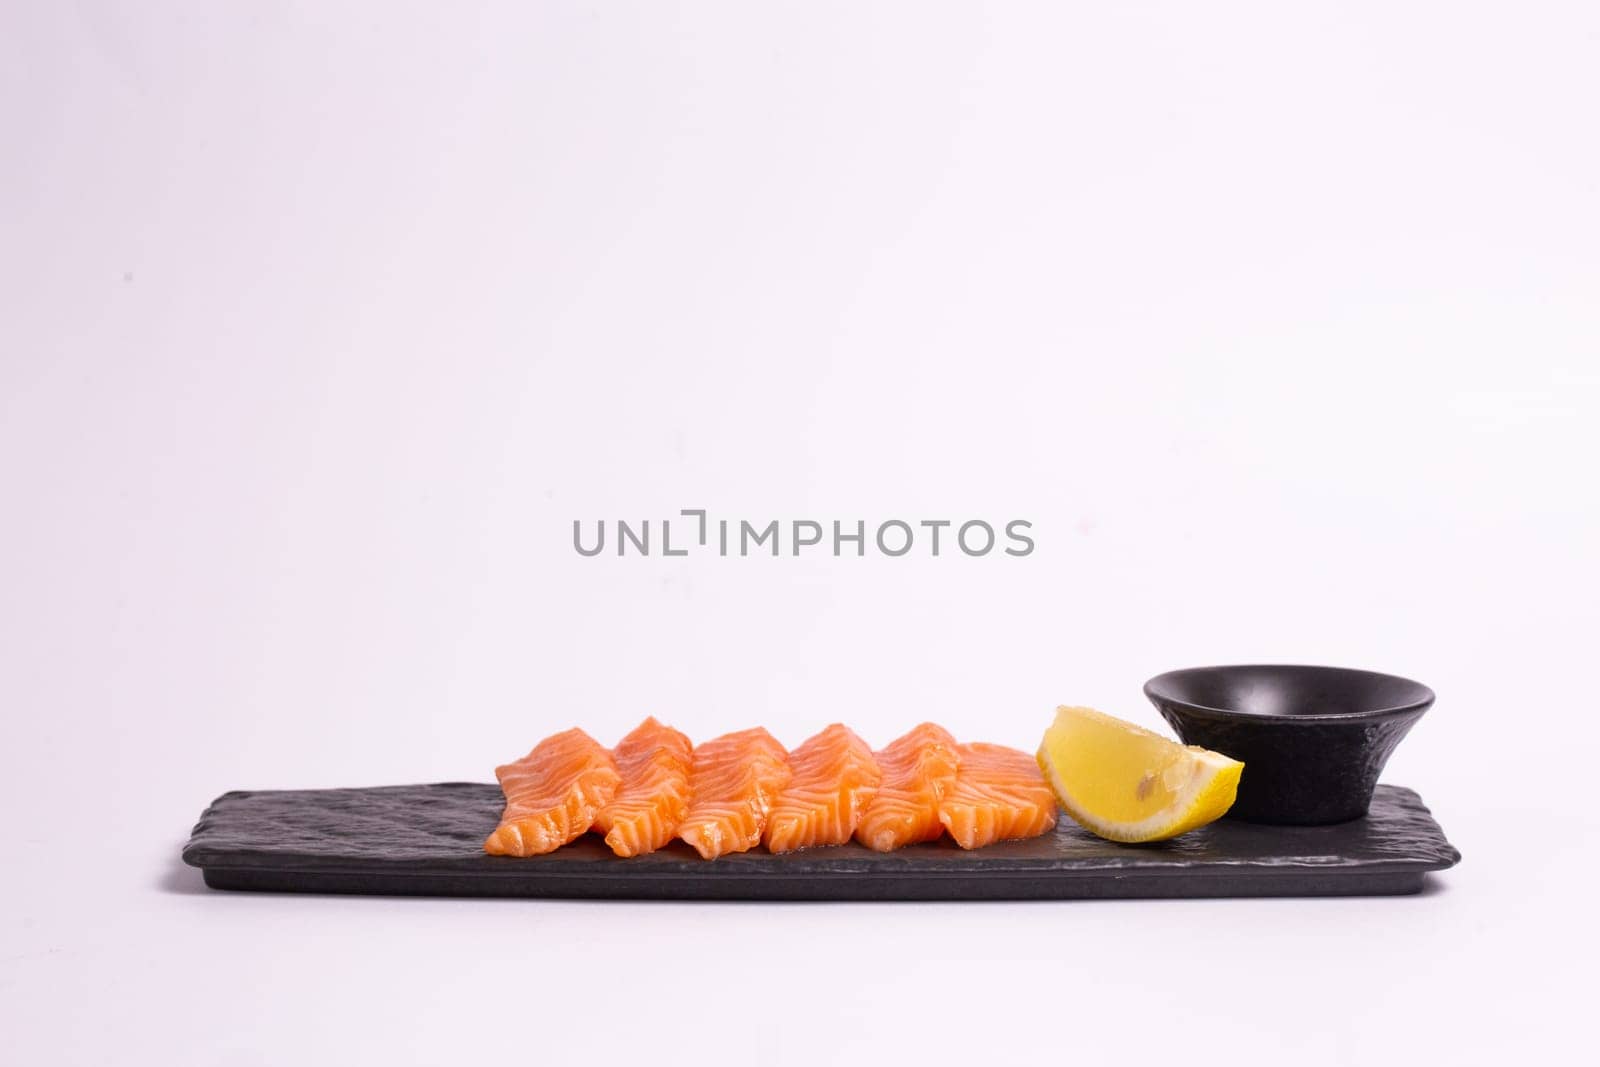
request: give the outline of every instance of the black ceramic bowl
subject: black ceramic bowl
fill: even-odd
[[[1145,683],[1144,692],[1186,744],[1198,745],[1243,761],[1245,766],[1230,816],[1256,822],[1311,825],[1341,822],[1366,815],[1379,774],[1393,750],[1436,698],[1428,687],[1404,678],[1361,670],[1317,666],[1245,665],[1192,668],[1163,673]]]

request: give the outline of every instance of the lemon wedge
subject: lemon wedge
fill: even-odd
[[[1244,764],[1215,752],[1179,743],[1090,708],[1062,706],[1044,737],[1036,757],[1060,804],[1075,821],[1104,839],[1130,843],[1164,840],[1212,822],[1223,815],[1233,803]]]

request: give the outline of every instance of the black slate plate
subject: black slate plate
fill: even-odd
[[[967,852],[944,840],[882,855],[853,844],[776,856],[759,850],[705,862],[680,841],[653,855],[619,860],[593,835],[543,857],[520,859],[485,855],[480,845],[497,823],[503,796],[494,784],[451,783],[355,789],[226,793],[205,810],[182,854],[186,863],[202,868],[207,885],[217,889],[397,895],[665,899],[859,900],[943,900],[1257,896],[1386,895],[1418,892],[1425,872],[1452,867],[1460,857],[1414,791],[1380,785],[1367,817],[1345,824],[1309,827],[1265,826],[1226,819],[1170,842],[1137,847],[1098,840],[1064,817],[1054,833]]]

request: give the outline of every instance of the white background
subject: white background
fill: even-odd
[[[10,3],[0,21],[0,687],[1,1011],[17,1063],[374,1063],[773,1060],[1356,1063],[1452,1048],[1526,1059],[1570,1045],[1590,1013],[1596,718],[1589,675],[1597,632],[1595,455],[1600,451],[1600,15],[1591,4],[748,4],[281,5]],[[651,712],[700,737],[761,722],[791,743],[837,719],[877,742],[930,717],[966,736],[1032,747],[1057,702],[1087,703],[1156,726],[1139,685],[1164,668],[1228,661],[1328,662],[1413,675],[1440,694],[1385,776],[1420,790],[1466,858],[1414,899],[897,906],[658,905],[263,897],[206,892],[176,853],[203,805],[222,790],[473,779],[573,723],[610,740]],[[579,559],[571,520],[660,518],[694,506],[731,518],[1033,520],[1039,549],[1029,558]]]

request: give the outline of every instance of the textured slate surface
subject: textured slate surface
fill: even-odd
[[[233,792],[221,796],[204,812],[182,854],[185,862],[203,869],[208,886],[227,889],[415,895],[665,899],[1065,899],[1069,898],[1392,894],[1417,892],[1424,873],[1453,866],[1460,858],[1417,795],[1409,789],[1380,785],[1367,818],[1335,826],[1283,827],[1224,820],[1170,842],[1139,846],[1118,845],[1095,838],[1064,817],[1055,833],[965,853],[946,840],[879,855],[854,844],[777,856],[755,851],[705,862],[680,842],[655,854],[625,860],[614,857],[597,837],[590,836],[547,856],[526,859],[486,856],[480,845],[496,824],[503,800],[497,785],[450,783],[338,790]]]

